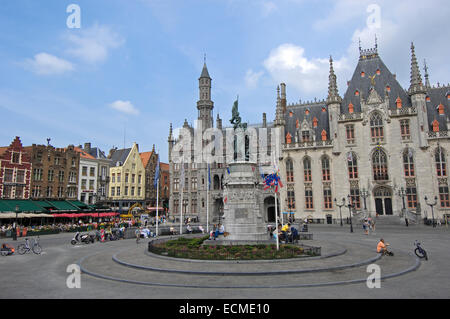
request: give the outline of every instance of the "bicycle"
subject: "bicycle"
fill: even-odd
[[[416,250],[415,248],[414,252],[416,255],[418,257],[422,259],[423,258],[425,258],[425,260],[428,260],[428,256],[426,251],[422,248],[420,243],[416,240],[414,244],[416,246]]]
[[[38,240],[34,239],[33,240],[31,247],[30,246],[29,239],[27,238],[24,240],[26,241],[25,244],[20,244],[18,247],[18,252],[21,256],[22,255],[31,251],[36,254],[41,254],[42,250],[42,248],[39,243],[39,237],[38,235],[37,239]]]

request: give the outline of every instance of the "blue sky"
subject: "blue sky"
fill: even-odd
[[[128,148],[135,140],[143,151],[149,151],[154,143],[160,151],[163,161],[167,161],[167,140],[170,122],[174,128],[182,126],[185,118],[192,124],[197,116],[198,80],[206,53],[209,72],[213,80],[212,98],[215,104],[214,119],[218,111],[225,125],[231,116],[231,107],[238,94],[242,119],[251,123],[260,122],[264,111],[271,122],[275,113],[276,87],[281,82],[286,82],[288,102],[327,98],[329,55],[333,56],[341,96],[345,93],[346,81],[350,79],[357,62],[359,37],[364,48],[373,47],[376,33],[381,58],[407,90],[409,85],[410,43],[414,41],[420,65],[426,57],[432,84],[449,82],[449,47],[447,22],[450,10],[446,0],[417,1],[390,1],[222,0],[48,0],[3,0],[0,6],[0,115],[1,120],[0,145],[9,145],[15,136],[20,136],[24,145],[44,144],[49,136],[53,146],[61,147],[89,142],[107,152],[114,146],[122,148],[125,143]],[[69,29],[65,23],[69,15],[65,9],[72,3],[81,7],[81,29]]]

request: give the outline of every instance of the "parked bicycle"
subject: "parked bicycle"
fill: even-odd
[[[42,248],[39,243],[39,235],[36,240],[34,238],[30,248],[30,243],[28,238],[25,239],[25,244],[19,244],[17,249],[19,254],[22,255],[31,251],[36,254],[41,254],[42,250]]]
[[[428,260],[428,256],[426,251],[422,248],[420,243],[416,240],[414,244],[416,248],[414,251],[417,257],[421,258],[425,258],[425,260]]]

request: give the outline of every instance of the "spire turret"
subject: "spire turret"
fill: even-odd
[[[410,83],[409,94],[421,93],[425,93],[425,88],[423,84],[417,60],[415,53],[415,48],[413,43],[411,43],[411,78]]]
[[[341,103],[342,99],[339,95],[337,85],[336,76],[334,72],[333,64],[333,60],[331,56],[330,57],[330,63],[329,82],[328,91],[327,104],[336,103]]]
[[[426,62],[425,58],[424,61],[424,68],[425,76],[424,74],[425,78],[425,85],[427,88],[431,88],[431,86],[429,80],[428,68]]]

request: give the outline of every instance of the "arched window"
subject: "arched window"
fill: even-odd
[[[383,140],[384,136],[383,129],[383,122],[382,117],[379,113],[375,113],[371,116],[370,121],[371,133],[372,141],[374,142],[378,142],[379,140]]]
[[[322,177],[323,181],[330,181],[330,162],[328,157],[327,156],[323,156],[325,157],[322,157]]]
[[[388,180],[389,178],[388,173],[387,158],[386,153],[381,149],[379,148],[373,153],[372,158],[373,172],[374,180]]]
[[[306,182],[310,182],[312,181],[311,170],[311,162],[310,158],[306,157],[303,161],[304,171],[304,181]]]
[[[287,193],[288,207],[289,211],[295,210],[295,192],[292,190],[288,190]]]
[[[403,161],[404,171],[405,177],[414,177],[415,175],[414,163],[413,154],[411,149],[408,148],[404,150],[403,155]]]
[[[286,162],[286,170],[287,182],[294,182],[293,167],[293,163],[291,159],[287,159]]]
[[[349,178],[350,180],[357,179],[358,177],[357,157],[354,152],[349,152],[347,155],[348,168]]]
[[[444,151],[441,147],[438,147],[435,153],[435,159],[437,174],[439,177],[447,176],[446,167],[446,161]]]

